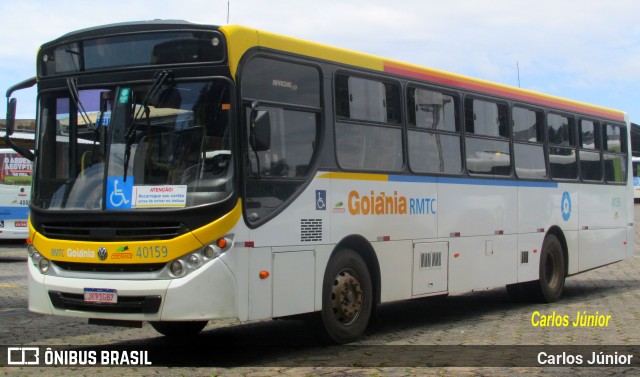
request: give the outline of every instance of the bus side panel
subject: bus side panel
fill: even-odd
[[[161,319],[166,321],[229,318],[237,318],[237,279],[222,259],[220,258],[209,263],[206,267],[194,271],[190,279],[170,279],[165,295],[161,310]],[[221,289],[216,287],[225,287]]]
[[[271,248],[266,247],[264,248],[253,248],[249,249],[249,274],[248,279],[249,283],[248,302],[248,320],[271,318],[273,316],[272,303],[272,278],[260,279],[260,271],[272,272],[272,257]]]
[[[539,264],[542,245],[544,241],[545,233],[548,229],[550,219],[554,212],[554,207],[553,202],[549,196],[558,190],[552,185],[540,184],[521,184],[518,188],[518,250],[517,265],[518,277],[517,282],[523,282],[535,280],[539,279]]]
[[[412,295],[416,297],[446,292],[448,288],[448,268],[449,246],[448,242],[426,242],[414,244]]]
[[[329,215],[331,211],[327,202],[329,190],[329,180],[323,179],[314,179],[306,189],[290,204],[281,212],[264,224],[250,231],[250,238],[254,243],[256,247],[276,247],[294,245],[302,245],[324,243],[330,241],[330,235]],[[281,205],[281,199],[273,198],[274,206]]]
[[[541,251],[541,247],[544,241],[545,234],[541,232],[518,235],[518,251],[517,262],[518,270],[517,282],[525,282],[539,279],[539,266]]]
[[[580,271],[583,271],[625,259],[626,255],[626,248],[624,244],[626,242],[627,234],[625,227],[615,229],[600,229],[585,231],[580,231],[579,241],[581,246],[580,263]]]
[[[320,245],[316,247],[315,268],[315,299],[314,310],[319,312],[322,308],[322,288],[323,284],[324,276],[328,262],[335,247],[334,245]]]
[[[580,271],[579,267],[580,251],[578,237],[580,207],[579,188],[578,184],[569,183],[565,184],[558,184],[557,189],[552,190],[546,201],[552,210],[548,225],[544,228],[547,233],[551,227],[556,226],[561,229],[567,243],[568,265],[568,274],[574,274]]]
[[[391,241],[389,242],[377,242],[371,243],[374,249],[380,265],[381,281],[381,302],[387,302],[399,300],[408,299],[412,297],[413,242],[409,241]]]
[[[503,234],[515,234],[517,230],[517,189],[516,185],[489,185],[493,181],[460,179],[458,184],[438,183],[438,237],[447,238],[455,234],[465,237],[472,236]]]
[[[449,292],[454,293],[460,293],[472,290],[499,286],[517,282],[517,277],[518,239],[517,235],[501,235],[496,236],[462,237],[450,239],[449,278]]]
[[[553,212],[553,207],[549,197],[555,188],[547,187],[542,187],[520,186],[518,189],[518,205],[517,209],[518,215],[518,233],[522,234],[533,233],[544,233],[551,217]],[[543,244],[540,241],[538,248]]]
[[[53,314],[53,310],[46,286],[44,285],[45,277],[33,264],[30,259],[27,261],[28,277],[29,294],[28,297],[28,309],[33,312],[50,315]]]
[[[579,228],[580,252],[579,267],[580,271],[586,270],[624,259],[626,255],[626,225],[627,219],[626,192],[627,188],[623,186],[582,184],[580,188],[580,197],[581,209],[579,215],[580,223]]]
[[[277,252],[273,252],[273,279],[272,283],[273,287],[273,317],[279,317],[314,311],[314,283],[315,261],[314,250],[310,249],[304,250],[297,250]]]
[[[626,186],[622,186],[595,184],[581,184],[579,191],[580,208],[579,219],[579,228],[581,231],[586,230],[601,229],[622,228],[626,226],[627,218],[626,213],[627,209],[626,202]]]

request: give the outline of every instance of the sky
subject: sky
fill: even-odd
[[[35,75],[35,58],[40,45],[73,30],[116,22],[158,19],[177,19],[213,25],[238,24],[452,72],[626,111],[633,123],[640,122],[640,0],[446,0],[315,0],[152,0],[54,0],[0,0],[0,89],[3,93],[12,85]],[[35,90],[24,90],[15,94],[18,99],[17,118],[35,118]],[[0,101],[0,118],[6,118],[6,99]]]

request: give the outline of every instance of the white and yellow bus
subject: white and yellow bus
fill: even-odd
[[[227,318],[249,321],[306,314],[319,316],[329,338],[343,344],[362,336],[378,304],[505,285],[513,298],[553,302],[561,297],[566,277],[629,258],[633,252],[633,200],[628,116],[623,112],[238,26],[215,27],[181,22],[152,22],[111,25],[73,32],[43,45],[38,54],[37,77],[14,86],[7,94],[38,82],[37,134],[35,159],[30,222],[29,309],[38,313],[89,318],[92,323],[148,321],[166,336],[197,333],[211,320]],[[11,99],[9,120],[16,103]]]

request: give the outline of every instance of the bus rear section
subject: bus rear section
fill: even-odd
[[[634,202],[639,202],[640,200],[640,157],[632,157],[632,170],[633,176],[634,198]]]

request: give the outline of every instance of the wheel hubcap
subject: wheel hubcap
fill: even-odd
[[[354,321],[358,316],[362,308],[363,300],[363,292],[360,283],[350,271],[342,271],[334,278],[332,290],[332,304],[333,312],[339,322],[343,324],[348,324]]]

